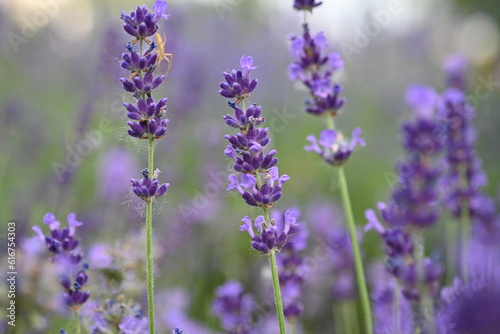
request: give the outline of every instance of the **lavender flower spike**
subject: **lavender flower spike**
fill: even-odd
[[[248,334],[253,333],[251,325],[252,321],[252,312],[254,311],[255,305],[253,297],[248,294],[244,294],[244,289],[242,283],[235,281],[229,281],[217,288],[215,298],[212,303],[212,311],[220,320],[221,327],[229,334]]]
[[[291,235],[295,233],[296,218],[291,215],[287,216],[284,226],[278,227],[275,221],[269,218],[269,210],[282,196],[282,185],[290,179],[288,175],[279,175],[277,164],[276,150],[266,151],[266,147],[270,141],[268,134],[269,129],[260,127],[266,121],[262,116],[262,107],[253,104],[247,108],[244,101],[257,86],[257,79],[250,79],[250,72],[257,68],[253,62],[253,58],[249,56],[243,56],[240,61],[241,69],[223,73],[225,81],[220,83],[220,95],[229,99],[228,104],[234,114],[222,117],[227,125],[239,131],[234,135],[225,135],[229,143],[223,153],[234,161],[233,169],[239,174],[232,174],[228,176],[229,183],[227,190],[236,190],[248,205],[261,207],[263,215],[255,218],[255,227],[257,231],[254,231],[251,218],[247,217],[243,218],[244,224],[240,226],[240,231],[247,231],[252,239],[251,244],[254,249],[269,256],[273,281],[273,287],[280,331],[281,334],[286,332],[283,306],[281,296],[278,271],[275,253],[280,251],[287,243]]]

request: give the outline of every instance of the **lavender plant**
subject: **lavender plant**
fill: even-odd
[[[443,180],[443,185],[446,190],[445,199],[445,205],[455,219],[459,220],[459,245],[460,261],[459,266],[462,280],[467,280],[468,240],[471,236],[471,225],[475,224],[486,230],[490,230],[496,215],[493,201],[482,193],[482,189],[488,182],[487,176],[482,169],[482,163],[475,150],[476,140],[476,133],[472,123],[475,113],[474,108],[467,103],[465,93],[467,86],[467,63],[463,56],[454,55],[449,57],[445,65],[446,80],[448,88],[443,94],[440,108],[441,116],[446,125],[445,134],[445,147],[446,153],[445,157],[446,173]]]
[[[221,327],[229,334],[246,334],[255,333],[251,327],[252,317],[252,313],[255,308],[255,302],[253,296],[244,293],[243,285],[239,282],[235,281],[229,281],[218,287],[215,294],[215,298],[212,303],[212,312],[220,319]]]
[[[327,39],[322,31],[312,36],[306,19],[306,12],[312,12],[313,8],[320,6],[322,2],[297,0],[294,3],[294,8],[304,12],[303,36],[291,35],[290,52],[294,60],[289,66],[289,78],[293,81],[299,81],[309,90],[310,99],[306,100],[306,112],[316,116],[325,117],[327,128],[321,132],[318,146],[318,141],[313,135],[306,137],[312,144],[305,147],[306,150],[316,152],[326,163],[337,167],[339,183],[352,246],[356,270],[357,285],[363,310],[366,333],[372,333],[372,325],[370,304],[359,244],[346,180],[343,167],[357,146],[365,146],[365,140],[360,137],[361,129],[357,128],[353,131],[351,140],[347,139],[335,128],[333,118],[338,115],[340,110],[346,104],[346,99],[340,96],[343,89],[341,85],[332,82],[334,73],[343,68],[343,61],[338,53],[325,54],[325,50],[328,45]]]
[[[149,327],[150,333],[155,333],[153,254],[152,245],[152,207],[154,200],[163,195],[168,189],[169,184],[160,184],[158,180],[159,171],[154,169],[154,142],[166,135],[169,120],[164,118],[167,107],[167,98],[163,98],[155,102],[151,93],[164,81],[165,75],[155,76],[155,72],[164,57],[163,45],[157,45],[148,38],[158,33],[158,23],[162,18],[169,19],[165,12],[168,4],[164,1],[155,1],[151,13],[145,5],[137,7],[136,11],[129,14],[122,12],[123,28],[133,39],[127,43],[126,48],[128,52],[123,54],[121,66],[131,73],[129,77],[120,79],[124,90],[132,94],[136,101],[132,103],[123,103],[127,110],[127,116],[131,121],[127,122],[130,128],[128,132],[130,136],[140,139],[144,139],[148,141],[147,168],[142,171],[143,179],[139,180],[131,179],[134,194],[146,202],[146,226],[148,301]],[[139,44],[138,50],[134,45]],[[149,174],[154,170],[153,176]]]
[[[283,225],[278,226],[275,220],[270,219],[269,209],[282,197],[282,185],[290,179],[287,174],[280,175],[276,166],[278,159],[274,157],[276,149],[265,153],[266,147],[270,141],[267,128],[258,127],[266,121],[261,115],[262,107],[253,104],[246,108],[245,99],[250,98],[250,93],[256,88],[258,83],[257,79],[250,79],[250,72],[258,67],[253,65],[253,58],[249,56],[243,56],[240,61],[241,69],[223,73],[225,81],[220,83],[220,95],[229,99],[228,104],[233,110],[234,115],[225,115],[224,119],[227,125],[240,131],[233,135],[225,135],[230,144],[225,149],[224,154],[234,160],[233,168],[240,175],[232,174],[227,178],[230,182],[227,190],[237,190],[248,206],[261,207],[263,215],[256,217],[253,223],[251,218],[247,216],[243,218],[240,230],[248,232],[252,240],[251,246],[260,253],[269,255],[277,315],[281,334],[286,333],[285,321],[276,260],[276,255],[287,243],[290,237],[296,233],[298,223],[294,211],[286,211]]]
[[[414,85],[407,92],[407,103],[413,108],[415,115],[415,121],[404,123],[402,127],[404,146],[408,154],[407,158],[398,163],[397,167],[399,183],[395,185],[388,204],[379,203],[378,207],[384,222],[390,227],[386,230],[378,220],[373,210],[366,210],[366,216],[369,221],[366,230],[375,229],[382,237],[387,258],[387,271],[396,278],[404,296],[410,301],[420,301],[420,309],[426,321],[430,333],[436,332],[432,299],[438,290],[438,281],[442,273],[442,268],[430,259],[425,257],[424,248],[423,232],[434,225],[440,217],[438,182],[443,170],[437,163],[444,146],[443,133],[443,124],[436,114],[438,97],[434,90],[426,86]],[[404,307],[400,300],[397,308]],[[403,323],[398,323],[398,327],[403,328]],[[384,319],[377,319],[379,323]]]
[[[52,213],[48,213],[43,217],[43,222],[50,227],[50,236],[45,236],[39,226],[35,226],[32,228],[38,235],[49,251],[54,254],[50,259],[56,266],[59,277],[59,281],[64,291],[63,295],[63,299],[66,305],[73,310],[75,318],[75,325],[77,334],[81,334],[80,319],[79,311],[89,298],[90,294],[86,287],[88,278],[86,272],[88,265],[84,261],[82,264],[82,254],[77,249],[79,244],[79,240],[75,238],[76,227],[81,226],[81,222],[77,221],[75,213],[68,214],[67,219],[69,228],[64,228],[60,229],[60,224]]]

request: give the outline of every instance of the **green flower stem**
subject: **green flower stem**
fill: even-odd
[[[75,320],[76,334],[81,334],[81,330],[79,314],[78,311],[74,311],[75,315]]]
[[[373,334],[373,328],[371,312],[371,308],[365,276],[363,266],[359,244],[357,236],[356,230],[348,188],[343,166],[338,166],[338,171],[339,183],[344,210],[347,221],[347,225],[352,246],[355,266],[357,285],[361,301],[364,320],[365,324],[366,334]],[[335,130],[333,117],[330,113],[326,113],[326,121],[328,129]]]
[[[269,254],[273,285],[274,297],[276,306],[276,310],[278,319],[280,334],[286,334],[286,330],[284,313],[282,300],[281,295],[279,279],[278,274],[278,270],[276,260],[276,255],[274,251]]]
[[[348,188],[344,172],[343,166],[338,166],[338,174],[340,187],[344,209],[346,217],[350,239],[352,245],[355,267],[358,291],[359,291],[362,307],[365,325],[366,333],[369,334],[373,333],[373,329],[371,313],[371,309],[366,282],[358,239],[350,200],[349,195]]]
[[[422,314],[424,318],[428,325],[428,333],[432,334],[436,334],[436,327],[434,319],[434,308],[432,298],[429,290],[425,282],[424,248],[425,248],[422,232],[417,230],[413,232],[414,242],[414,260],[416,265],[417,273],[417,280],[419,288],[420,298],[420,305]]]
[[[150,334],[155,334],[154,292],[153,258],[152,241],[152,201],[148,201],[150,202],[146,202],[146,241],[147,263],[147,280],[148,302],[148,309]],[[148,156],[148,170],[153,174],[154,150],[154,139],[150,137],[149,141]]]

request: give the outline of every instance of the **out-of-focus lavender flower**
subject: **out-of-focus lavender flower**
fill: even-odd
[[[332,292],[332,297],[336,300],[349,300],[355,297],[356,293],[356,289],[354,273],[354,261],[352,247],[348,232],[342,224],[342,214],[336,211],[336,208],[330,202],[320,199],[314,199],[308,210],[307,219],[311,222],[312,230],[321,242],[320,245],[327,249],[323,250],[328,253],[329,270],[333,275],[333,280],[328,280],[334,282],[329,288]]]
[[[53,260],[56,261],[61,258],[67,257],[71,263],[77,264],[81,261],[82,255],[75,250],[79,244],[79,240],[74,237],[75,233],[77,227],[82,225],[82,223],[76,220],[76,215],[73,213],[68,214],[67,219],[69,228],[59,229],[60,224],[52,213],[47,213],[43,218],[43,223],[50,226],[50,236],[45,236],[39,226],[35,226],[31,229],[36,232],[42,241],[45,242],[47,249],[54,254]]]
[[[119,329],[125,334],[148,334],[148,319],[142,316],[142,312],[138,312],[137,314],[133,315],[129,315],[123,318],[121,324],[120,322]]]
[[[458,89],[462,91],[466,91],[468,82],[467,78],[468,62],[466,58],[463,54],[454,54],[447,57],[444,62],[444,69],[446,77],[446,83],[448,87],[452,87]]]
[[[159,170],[156,170],[152,178],[149,178],[149,173],[148,169],[145,169],[141,172],[144,178],[140,180],[130,179],[132,183],[133,187],[133,192],[139,197],[145,201],[150,202],[162,196],[167,191],[170,184],[169,183],[161,184],[160,186],[158,179]]]
[[[164,308],[161,313],[162,314],[161,319],[163,321],[164,327],[169,328],[176,326],[181,327],[183,332],[190,333],[201,333],[210,332],[210,330],[201,323],[194,320],[189,317],[189,309],[191,301],[191,296],[187,291],[181,288],[173,288],[161,294],[159,299],[166,300],[169,302],[159,306]]]
[[[43,222],[49,226],[51,231],[50,237],[44,235],[40,227],[36,226],[32,228],[46,245],[48,250],[55,255],[51,259],[58,268],[59,274],[59,281],[64,290],[63,296],[65,304],[77,312],[88,299],[90,295],[90,291],[86,290],[86,285],[88,277],[85,271],[89,268],[86,263],[80,264],[82,257],[81,253],[75,251],[79,244],[79,240],[75,238],[76,227],[83,224],[76,219],[76,214],[72,213],[68,214],[67,219],[69,228],[59,229],[60,224],[52,213],[48,213],[43,217]]]
[[[344,138],[342,134],[332,129],[326,129],[321,132],[318,146],[318,141],[315,136],[311,135],[306,138],[311,142],[311,145],[305,147],[305,151],[312,151],[318,153],[324,161],[332,165],[342,165],[347,161],[356,147],[357,146],[365,146],[366,144],[363,138],[360,137],[361,132],[361,128],[355,128],[352,134],[352,138],[350,141]]]
[[[339,97],[343,89],[340,85],[331,82],[333,74],[337,71],[342,69],[344,64],[338,53],[325,54],[325,49],[328,45],[327,39],[322,31],[311,37],[307,24],[303,24],[304,29],[303,36],[291,35],[290,52],[293,58],[293,62],[289,67],[289,78],[293,81],[299,80],[308,88],[312,99],[306,101],[306,111],[314,115],[320,115],[329,114],[333,116],[337,115],[339,110],[346,102],[345,98]]]
[[[423,277],[417,277],[417,264],[414,255],[414,241],[412,235],[405,226],[394,226],[387,229],[381,224],[376,215],[374,210],[370,209],[365,212],[368,223],[365,228],[365,232],[373,229],[379,233],[384,243],[384,249],[387,257],[386,264],[387,271],[400,282],[402,292],[406,298],[413,300],[420,298],[418,288],[420,284],[424,284],[432,295],[437,292],[440,277],[443,271],[440,265],[428,258],[422,259]],[[379,208],[384,206],[384,203],[379,203]]]
[[[302,301],[302,287],[305,279],[304,274],[304,260],[300,253],[307,248],[307,242],[308,234],[303,223],[295,227],[297,231],[292,237],[289,232],[290,241],[286,244],[277,256],[279,278],[283,301],[284,313],[285,317],[290,321],[295,322],[302,312],[304,307]],[[281,228],[289,223],[291,214],[296,219],[300,219],[300,212],[296,209],[290,209],[284,214],[275,210],[271,213],[271,217],[276,221],[276,225]]]
[[[497,285],[488,283],[484,281],[470,281],[464,284],[458,279],[455,279],[452,286],[443,288],[441,295],[443,303],[438,311],[436,321],[439,334],[444,334],[478,333],[490,334],[497,333],[500,326],[500,309],[498,305],[500,301],[500,291]]]
[[[315,1],[317,0],[296,0],[294,1],[294,5],[293,7],[298,10],[303,10],[312,12],[312,9],[322,4],[322,1],[318,2]]]
[[[271,226],[266,226],[265,216],[258,216],[255,220],[254,225],[257,231],[256,233],[252,225],[252,220],[246,216],[241,220],[245,223],[240,226],[240,231],[247,231],[252,239],[252,247],[263,254],[268,254],[272,252],[279,252],[287,243],[292,236],[297,233],[299,224],[298,223],[298,219],[297,212],[293,210],[290,210],[285,213],[283,218],[279,220],[279,223],[274,220],[271,220]]]
[[[128,193],[129,187],[127,183],[132,171],[135,171],[139,169],[135,161],[131,155],[127,150],[117,148],[113,148],[105,153],[99,163],[99,180],[98,184],[100,193],[103,199],[111,203],[121,201],[125,196]]]
[[[395,187],[388,205],[378,205],[383,219],[389,226],[411,226],[419,228],[429,227],[435,224],[439,218],[440,212],[437,201],[439,197],[437,185],[443,169],[437,165],[436,160],[444,146],[443,124],[432,113],[435,109],[437,100],[431,89],[424,86],[411,86],[407,95],[407,101],[413,108],[415,112],[415,121],[404,123],[402,128],[403,134],[403,142],[409,157],[399,163],[397,167],[399,182]]]
[[[229,281],[217,288],[215,298],[212,304],[212,310],[216,316],[220,319],[220,326],[229,334],[246,334],[255,333],[252,329],[252,313],[254,310],[254,300],[252,296],[244,293],[244,289],[242,284],[236,281]]]
[[[373,308],[373,315],[375,322],[374,334],[414,334],[414,329],[412,309],[409,301],[404,298],[397,286],[397,282],[389,277],[386,277],[376,280],[376,286],[372,294]]]
[[[471,123],[475,113],[474,109],[466,103],[465,97],[464,93],[455,88],[450,88],[443,95],[443,99],[441,108],[442,115],[445,120],[447,125],[446,136],[446,160],[448,169],[445,179],[445,185],[448,190],[446,201],[447,206],[456,217],[461,217],[463,209],[468,210],[472,221],[479,221],[489,224],[494,218],[494,208],[489,199],[482,194],[481,188],[487,184],[487,177],[482,169],[481,162],[475,151],[475,145],[476,135]]]

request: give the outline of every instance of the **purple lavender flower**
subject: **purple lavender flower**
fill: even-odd
[[[355,128],[352,134],[352,139],[349,141],[345,139],[341,133],[331,129],[326,129],[321,132],[318,146],[318,141],[315,136],[311,135],[306,138],[311,142],[311,145],[305,147],[305,151],[313,151],[320,155],[325,162],[337,166],[346,163],[349,158],[356,147],[357,146],[365,146],[366,144],[363,138],[360,137],[361,132],[361,128]]]
[[[167,8],[167,3],[164,1],[156,1],[153,7],[153,12],[150,12],[145,5],[137,7],[136,11],[128,14],[123,11],[120,18],[124,21],[123,28],[128,34],[136,38],[133,43],[142,40],[147,40],[147,37],[154,35],[158,31],[158,26],[157,24],[161,18],[168,19],[168,15],[164,14]]]
[[[500,301],[500,291],[498,287],[481,281],[473,281],[463,284],[459,279],[455,279],[452,286],[443,288],[441,293],[441,297],[444,303],[438,313],[437,318],[437,325],[439,334],[479,333],[490,334],[496,333],[500,327],[500,310],[497,305]]]
[[[316,2],[316,0],[296,0],[294,1],[294,5],[293,7],[297,10],[303,10],[312,12],[312,9],[322,4],[322,2]]]
[[[420,298],[418,287],[419,283],[424,284],[432,295],[436,293],[439,285],[439,280],[443,271],[442,267],[427,257],[422,260],[423,273],[423,277],[417,277],[417,264],[414,255],[414,241],[412,235],[404,228],[407,226],[394,226],[388,229],[383,226],[378,219],[374,210],[369,209],[365,213],[368,222],[365,228],[365,232],[373,229],[377,231],[381,237],[384,243],[384,249],[387,257],[386,264],[386,270],[402,284],[402,293],[407,299],[416,300]],[[379,209],[383,208],[384,204],[379,202]]]
[[[255,220],[254,225],[257,231],[256,233],[252,224],[252,220],[246,216],[241,220],[245,223],[240,226],[240,231],[247,231],[252,239],[252,247],[263,254],[268,254],[272,252],[279,252],[287,243],[290,237],[297,233],[298,227],[298,217],[295,211],[290,210],[285,213],[284,218],[279,224],[275,221],[271,220],[270,226],[267,226],[264,216],[258,216]]]
[[[263,184],[259,187],[257,184],[257,179],[252,174],[241,174],[241,182],[239,182],[238,177],[233,174],[229,175],[228,180],[231,182],[228,186],[227,190],[231,190],[236,189],[248,205],[253,206],[260,206],[266,208],[273,206],[282,196],[281,190],[284,183],[289,180],[288,174],[279,176],[277,167],[272,167],[269,171]]]
[[[410,303],[403,296],[397,287],[397,283],[389,277],[384,277],[376,281],[377,284],[373,293],[372,292],[373,310],[373,316],[375,320],[375,334],[384,334],[388,333],[401,334],[413,334],[415,329],[414,329],[412,309]]]
[[[437,201],[439,197],[437,184],[442,172],[442,167],[436,165],[435,160],[442,150],[444,146],[443,125],[432,113],[436,105],[436,99],[430,88],[422,86],[413,86],[408,90],[407,100],[415,111],[415,121],[404,123],[402,128],[404,137],[403,142],[409,157],[398,164],[397,169],[399,176],[399,182],[393,191],[388,205],[379,205],[379,209],[385,222],[391,226],[400,226],[429,227],[435,224],[439,218],[440,212]]]
[[[444,69],[446,76],[446,82],[448,87],[453,88],[451,87],[464,91],[467,89],[468,80],[467,79],[468,62],[463,54],[453,54],[446,58],[444,64]]]
[[[476,137],[474,130],[471,123],[475,113],[474,109],[466,103],[464,93],[454,88],[450,88],[443,95],[441,110],[447,125],[446,134],[446,159],[448,170],[445,179],[445,185],[449,190],[447,195],[446,204],[455,217],[461,217],[463,209],[469,210],[469,215],[473,221],[478,220],[487,223],[491,222],[494,218],[494,210],[493,206],[489,204],[489,200],[482,193],[481,188],[487,184],[487,177],[482,169],[481,162],[474,149]]]
[[[319,32],[312,38],[307,24],[303,24],[304,32],[302,37],[294,35],[291,36],[290,52],[294,59],[293,63],[289,65],[289,78],[293,81],[299,80],[309,89],[312,99],[306,101],[306,111],[314,115],[320,115],[329,114],[333,116],[337,115],[340,108],[345,104],[346,100],[339,96],[343,89],[340,85],[331,83],[332,75],[337,71],[342,69],[344,64],[338,53],[325,54],[324,50],[328,45],[327,39],[323,32]]]
[[[231,73],[223,72],[223,74],[225,81],[220,83],[220,87],[219,94],[224,97],[231,99],[236,97],[236,105],[243,99],[250,97],[250,93],[257,87],[258,81],[257,79],[250,79],[250,72],[258,67],[253,65],[253,57],[243,55],[240,61],[241,70],[232,70]]]
[[[142,312],[140,311],[133,315],[129,315],[123,318],[119,326],[118,326],[122,333],[127,334],[147,334],[149,329],[148,328],[148,319],[142,316]]]
[[[291,225],[295,231],[289,232],[288,235],[289,240],[277,256],[279,278],[283,301],[284,313],[285,317],[290,321],[296,321],[303,311],[304,307],[301,301],[302,297],[302,288],[304,281],[305,262],[300,252],[306,249],[307,245],[307,240],[308,234],[303,224]],[[296,220],[300,219],[300,212],[296,209],[290,209],[284,214],[274,210],[271,215],[279,229]]]
[[[247,204],[253,206],[260,206],[264,208],[268,208],[275,204],[281,197],[282,184],[289,180],[288,175],[279,175],[276,165],[279,160],[273,156],[277,153],[274,149],[264,154],[265,148],[270,141],[268,134],[268,128],[257,128],[266,120],[261,116],[262,108],[254,104],[247,108],[240,109],[239,105],[255,87],[251,84],[256,79],[249,81],[249,74],[255,68],[252,57],[242,56],[240,63],[242,70],[233,70],[231,75],[223,73],[227,83],[221,83],[221,87],[229,91],[226,85],[232,82],[232,78],[241,79],[240,83],[234,82],[234,87],[243,87],[235,94],[220,94],[228,98],[235,98],[235,102],[229,101],[229,106],[234,110],[234,117],[229,115],[224,116],[226,124],[241,131],[234,135],[225,135],[230,144],[225,149],[224,154],[234,160],[233,169],[242,174],[240,178],[232,173],[228,178],[230,182],[227,190],[235,189],[240,193]],[[265,175],[262,181],[261,174]]]
[[[161,184],[160,186],[158,179],[159,170],[156,170],[152,178],[149,178],[149,172],[147,168],[141,171],[144,178],[140,180],[130,179],[132,183],[133,187],[133,191],[136,195],[142,199],[147,202],[151,202],[165,194],[170,184],[169,183]]]
[[[247,334],[254,333],[251,326],[252,320],[252,313],[254,310],[254,300],[252,296],[248,294],[244,294],[244,289],[241,283],[234,281],[229,281],[217,288],[215,298],[212,304],[212,310],[214,313],[220,320],[221,327],[229,334]]]
[[[161,139],[167,132],[168,119],[162,119],[167,109],[166,103],[168,99],[164,98],[155,102],[151,95],[153,91],[164,81],[165,75],[154,76],[154,72],[160,63],[159,54],[153,51],[158,47],[146,38],[158,32],[157,22],[163,17],[168,17],[165,13],[167,3],[163,1],[156,1],[153,7],[153,12],[149,12],[146,5],[138,6],[137,10],[129,15],[122,13],[123,25],[126,32],[136,38],[126,44],[127,53],[123,53],[121,67],[131,73],[128,78],[120,78],[124,90],[131,93],[137,99],[137,103],[123,103],[128,112],[127,117],[132,120],[126,123],[131,127],[128,132],[130,136],[141,139]],[[139,52],[133,48],[137,41],[140,41],[141,48]],[[147,47],[143,52],[142,47],[143,40],[147,45]]]
[[[45,243],[48,250],[55,255],[53,259],[56,261],[61,258],[67,257],[71,263],[77,264],[81,261],[82,255],[75,250],[79,244],[79,240],[74,237],[75,233],[77,227],[82,225],[82,223],[76,220],[76,215],[73,213],[68,214],[67,219],[69,228],[59,229],[60,224],[52,213],[47,213],[43,218],[43,223],[50,226],[50,236],[45,236],[39,226],[35,226],[31,229],[36,232],[40,238]]]
[[[329,279],[329,288],[332,292],[332,297],[336,300],[344,301],[352,299],[356,296],[356,287],[354,273],[354,262],[352,246],[347,229],[342,224],[342,215],[330,202],[320,199],[314,199],[308,211],[307,219],[312,223],[313,233],[318,236],[322,246],[328,254],[329,264],[329,271],[333,273],[333,279]]]
[[[172,333],[173,334],[183,334],[183,331],[177,328],[175,328]]]

